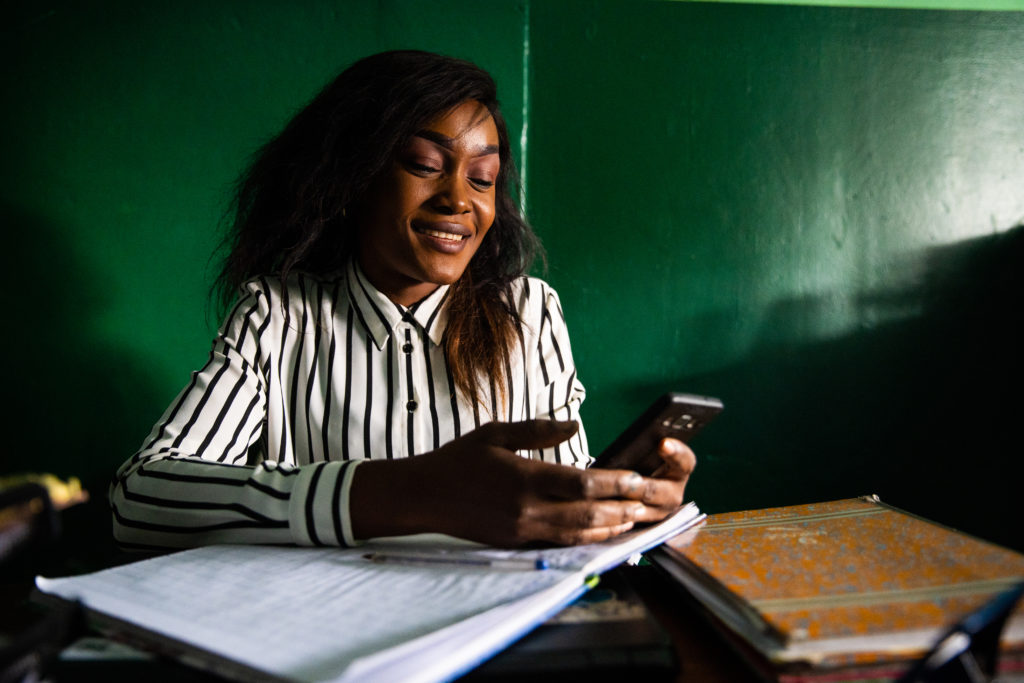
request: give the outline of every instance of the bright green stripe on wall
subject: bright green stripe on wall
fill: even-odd
[[[809,5],[843,7],[910,9],[973,10],[1024,11],[1024,0],[673,0],[680,2],[716,2],[758,4],[799,5]]]

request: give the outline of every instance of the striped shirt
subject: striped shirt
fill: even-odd
[[[214,543],[293,543],[301,545],[353,545],[347,498],[357,463],[369,459],[395,459],[431,451],[485,422],[548,418],[577,420],[585,391],[577,378],[558,296],[544,281],[524,277],[513,284],[514,303],[522,320],[517,351],[505,362],[506,399],[496,395],[493,379],[483,393],[484,405],[474,404],[456,390],[442,344],[447,320],[447,285],[407,309],[395,303],[373,287],[353,262],[337,277],[321,279],[299,273],[288,278],[259,277],[246,283],[214,342],[209,359],[156,424],[140,450],[119,469],[110,491],[115,536],[125,548],[183,547]],[[570,440],[553,448],[521,454],[527,457],[586,468],[590,461],[583,428]]]

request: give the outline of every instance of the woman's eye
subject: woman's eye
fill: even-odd
[[[470,178],[470,181],[475,185],[484,189],[488,189],[494,186],[494,181],[492,181],[480,178]]]
[[[416,172],[423,173],[437,173],[440,169],[430,165],[414,162],[409,162],[409,167]]]

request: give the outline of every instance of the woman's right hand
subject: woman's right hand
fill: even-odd
[[[535,420],[513,423],[491,422],[429,453],[404,460],[363,462],[355,472],[349,500],[355,538],[436,532],[497,546],[512,547],[538,541],[566,545],[601,541],[630,529],[636,521],[659,521],[682,502],[678,481],[643,477],[632,471],[599,469],[584,470],[520,457],[515,451],[551,447],[571,437],[579,427],[576,422]]]

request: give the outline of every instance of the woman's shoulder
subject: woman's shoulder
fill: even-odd
[[[520,312],[520,316],[532,310],[550,309],[554,308],[560,311],[561,307],[559,297],[555,289],[546,281],[537,277],[525,275],[513,281],[511,288],[514,305]]]
[[[242,307],[258,306],[272,316],[280,312],[299,312],[310,307],[334,302],[347,291],[344,285],[345,275],[343,271],[337,273],[321,274],[293,271],[285,279],[275,274],[266,274],[253,277],[240,285],[237,306]]]
[[[307,298],[311,295],[316,295],[323,290],[333,290],[343,283],[345,276],[344,271],[326,274],[319,274],[300,271],[291,271],[285,279],[276,274],[266,274],[253,277],[240,285],[240,294],[244,296],[266,296],[276,299],[284,297],[295,298]]]

